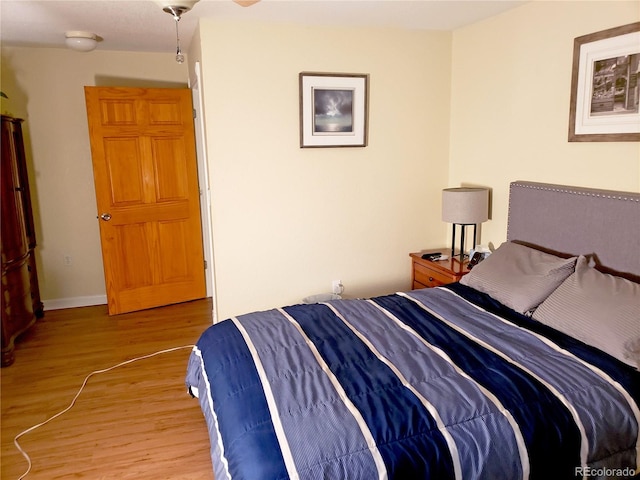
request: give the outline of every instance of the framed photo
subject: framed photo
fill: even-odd
[[[569,137],[570,142],[640,141],[639,87],[638,80],[640,73],[640,22],[626,25],[579,37],[574,40],[573,63],[570,106]]]
[[[363,147],[367,145],[368,137],[368,86],[369,76],[365,74],[352,74],[301,72],[299,76],[300,116],[300,148],[317,147]]]

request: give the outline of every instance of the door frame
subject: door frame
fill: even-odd
[[[211,221],[211,194],[207,156],[204,115],[204,104],[202,90],[202,75],[200,62],[196,61],[194,65],[194,77],[189,79],[189,87],[192,92],[194,119],[198,180],[200,192],[200,206],[204,257],[207,266],[205,270],[206,292],[207,296],[212,298],[212,310],[213,324],[217,323],[217,307],[213,242],[213,231]]]

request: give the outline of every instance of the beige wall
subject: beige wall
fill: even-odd
[[[410,288],[409,252],[444,242],[445,228],[439,217],[439,191],[446,184],[448,154],[450,79],[450,34],[379,29],[337,29],[221,23],[211,20],[200,23],[208,151],[213,198],[214,251],[219,318],[255,310],[297,302],[307,295],[328,292],[334,279],[341,279],[347,296],[365,296]],[[299,141],[298,73],[304,71],[370,73],[369,146],[362,148],[300,149]]]
[[[29,159],[38,243],[37,256],[41,293],[46,309],[101,303],[106,303],[105,289],[96,212],[96,206],[83,87],[92,85],[149,86],[187,85],[187,66],[176,64],[173,54],[160,54],[95,51],[87,54],[60,49],[2,47],[2,90],[11,98],[2,107],[24,120],[25,142]],[[71,256],[71,265],[64,265],[64,256]]]
[[[606,2],[534,1],[504,14],[453,32],[453,58],[451,148],[449,183],[453,186],[464,184],[481,184],[493,190],[493,219],[483,225],[482,244],[493,242],[496,246],[505,240],[509,181],[526,180],[640,192],[640,144],[636,142],[572,143],[567,142],[573,42],[576,37],[640,20],[639,2]]]

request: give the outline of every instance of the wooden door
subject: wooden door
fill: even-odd
[[[104,269],[109,315],[118,314],[206,297],[205,281],[191,92],[187,89],[164,89],[85,87],[85,92]]]

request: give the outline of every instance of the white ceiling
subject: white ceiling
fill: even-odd
[[[282,22],[329,26],[365,26],[398,27],[410,29],[450,30],[488,18],[525,3],[524,1],[492,0],[290,0],[263,0],[249,7],[242,7],[230,0],[200,0],[191,11],[185,13],[179,23],[180,40],[183,51],[187,51],[199,18],[212,17],[223,20]],[[156,52],[175,52],[175,24],[172,16],[164,12],[158,2],[151,0],[0,0],[0,41],[3,45],[45,47],[64,47],[65,31],[77,30],[93,32],[102,39],[98,48],[105,50],[141,51]]]

